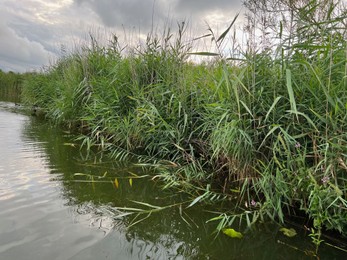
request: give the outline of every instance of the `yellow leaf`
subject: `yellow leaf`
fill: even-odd
[[[285,236],[289,237],[293,237],[298,234],[296,232],[295,229],[291,228],[289,229],[285,228],[281,228],[280,230]]]
[[[239,232],[238,232],[231,228],[226,228],[228,229],[224,229],[223,232],[225,234],[230,237],[235,238],[241,238],[244,236]]]
[[[133,181],[132,178],[129,178],[129,183],[132,188]]]
[[[73,143],[65,143],[62,145],[68,146],[75,147],[75,144]]]
[[[114,183],[116,188],[118,189],[119,185],[118,179],[116,178],[115,177]]]

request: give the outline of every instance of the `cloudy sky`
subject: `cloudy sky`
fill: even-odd
[[[25,72],[40,68],[52,62],[61,52],[61,45],[70,47],[84,41],[90,31],[95,32],[103,31],[107,34],[112,33],[119,35],[135,31],[139,35],[145,35],[151,30],[152,26],[159,27],[167,23],[175,25],[176,21],[186,20],[190,23],[190,32],[196,36],[206,33],[207,23],[213,28],[226,28],[233,19],[236,13],[242,10],[241,0],[107,0],[0,0],[0,70],[7,71]]]

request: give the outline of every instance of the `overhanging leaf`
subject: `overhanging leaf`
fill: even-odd
[[[201,195],[196,198],[191,202],[187,208],[191,207],[192,206],[201,200],[205,195],[205,193]]]
[[[206,52],[192,52],[194,53],[189,53],[187,54],[194,55],[209,56],[219,56],[219,55],[218,53]]]
[[[229,26],[219,37],[216,42],[218,42],[224,39],[227,34],[228,33],[235,22],[239,15],[239,12],[234,18],[230,25]]]
[[[294,95],[293,86],[292,88],[292,83],[291,70],[287,69],[286,70],[286,81],[287,89],[289,97],[290,102],[291,110],[295,112],[296,115],[298,111],[297,110],[296,103]],[[298,120],[298,117],[297,118]]]
[[[206,34],[193,39],[193,41],[208,37],[212,36],[212,34],[210,33],[208,34]]]

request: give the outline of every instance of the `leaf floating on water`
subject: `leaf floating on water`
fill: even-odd
[[[118,179],[116,178],[115,177],[114,183],[116,188],[118,189],[119,185]]]
[[[129,171],[128,172],[128,173],[135,177],[140,177],[140,176],[133,172]]]
[[[65,143],[62,145],[66,146],[70,146],[75,148],[75,144],[73,143]]]
[[[132,188],[133,181],[132,178],[129,178],[129,183]]]
[[[281,228],[280,230],[285,236],[290,237],[295,237],[293,236],[297,235],[297,233],[295,229],[291,228],[289,229],[285,228]]]
[[[88,174],[80,173],[74,173],[74,176],[86,176]]]
[[[241,238],[239,239],[243,238],[243,236],[240,232],[236,231],[235,230],[231,228],[226,228],[228,229],[224,229],[223,232],[226,235],[232,238]]]

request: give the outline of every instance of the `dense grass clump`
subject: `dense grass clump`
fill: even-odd
[[[91,44],[62,57],[53,66],[39,74],[33,74],[26,80],[23,90],[23,98],[26,103],[40,107],[48,118],[57,123],[77,128],[82,132],[81,141],[89,148],[95,146],[107,151],[118,160],[130,155],[136,155],[139,159],[157,163],[160,176],[166,181],[167,185],[181,187],[198,197],[195,203],[200,200],[213,201],[232,198],[236,206],[214,220],[220,220],[219,229],[231,224],[237,218],[244,218],[249,225],[266,217],[284,222],[284,215],[303,210],[313,220],[312,231],[318,244],[322,227],[339,231],[343,235],[347,235],[347,64],[346,28],[342,26],[346,18],[346,10],[332,1],[326,13],[321,13],[323,1],[312,1],[306,6],[285,6],[292,10],[291,23],[280,20],[275,32],[263,36],[272,35],[274,46],[269,46],[269,40],[259,47],[248,44],[240,47],[241,59],[225,58],[220,50],[232,25],[218,37],[209,29],[217,53],[192,51],[193,43],[184,41],[184,24],[179,25],[177,36],[168,33],[160,38],[150,33],[144,46],[124,50],[114,36],[108,46],[101,45],[92,36]],[[217,58],[212,61],[198,64],[188,61],[192,55],[205,55]],[[249,44],[256,35],[251,27],[249,31]],[[259,2],[247,1],[252,12],[251,6]],[[299,20],[305,11],[307,20]],[[286,31],[285,24],[294,26]],[[269,15],[264,7],[262,15]],[[312,14],[311,21],[307,17],[308,13]]]
[[[21,93],[21,86],[23,79],[27,73],[25,74],[15,73],[11,71],[7,72],[2,72],[4,71],[0,70],[0,97],[5,100],[15,102],[19,102]]]

